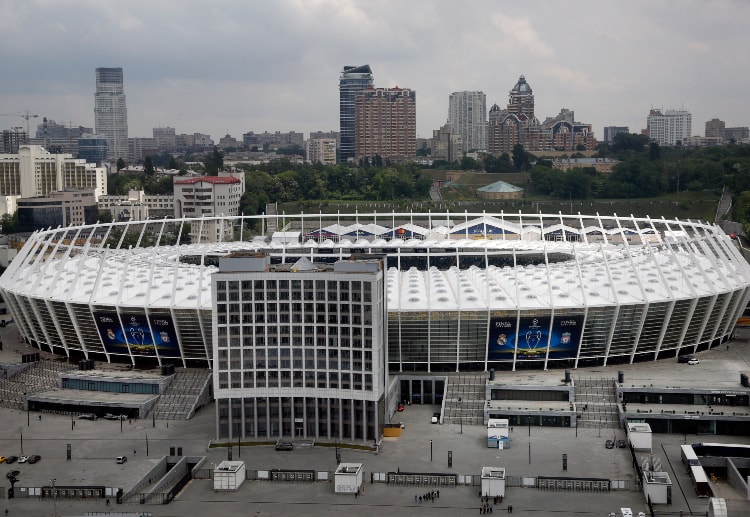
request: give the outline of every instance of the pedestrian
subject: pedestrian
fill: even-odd
[[[358,489],[355,493],[355,499],[357,499],[359,494],[359,490]]]
[[[416,504],[418,500],[418,497],[415,493],[414,500]]]
[[[420,495],[419,500],[420,505],[422,502],[422,498]]]
[[[437,490],[437,497],[438,499],[440,495],[440,491],[438,490]]]
[[[38,414],[38,418],[40,422],[42,419],[41,413],[39,416]]]
[[[512,505],[509,505],[508,508],[508,513],[512,513],[513,509]]]
[[[74,420],[72,423],[73,430],[75,427],[76,423]]]
[[[135,451],[134,449],[133,454],[136,455],[136,450]]]
[[[490,505],[489,509],[490,513],[493,513],[493,505]]]
[[[110,504],[110,500],[108,499],[106,499],[106,506],[109,506]]]

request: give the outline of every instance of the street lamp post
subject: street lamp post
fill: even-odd
[[[56,478],[52,478],[54,479],[51,479],[52,490],[53,506],[53,514],[55,517],[57,516],[56,507],[56,497],[55,488]]]
[[[461,434],[463,433],[462,422],[463,424],[462,415],[462,399],[460,396],[458,399],[459,404],[459,408],[460,426],[460,432]]]
[[[145,433],[146,445],[146,452],[148,458],[149,452],[149,446],[148,437],[147,433]]]
[[[30,425],[30,419],[29,404],[27,396],[27,392],[24,391],[24,401],[26,406],[27,418],[27,427],[31,426]]]
[[[431,463],[433,460],[433,440],[430,440],[430,457]]]

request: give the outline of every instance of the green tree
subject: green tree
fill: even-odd
[[[12,234],[18,232],[18,213],[17,211],[12,214],[4,214],[0,219],[0,225],[2,228],[2,233],[7,235],[8,234]]]
[[[466,156],[464,156],[461,161],[460,166],[461,170],[476,170],[480,169],[480,165],[478,161],[473,158]]]
[[[205,171],[206,175],[216,175],[218,171],[223,170],[223,155],[219,152],[218,147],[214,147],[212,152],[205,156],[203,163],[204,163]]]
[[[155,170],[151,156],[147,156],[145,159],[144,166],[144,173],[149,176],[154,176],[155,174]]]
[[[111,223],[113,220],[112,214],[110,210],[104,210],[100,209],[97,213],[97,220],[101,223]]]
[[[117,171],[124,169],[126,166],[126,164],[123,158],[118,158],[117,162]]]
[[[522,144],[516,144],[513,149],[512,156],[513,164],[516,170],[520,171],[525,170],[529,170],[531,167],[530,163],[531,161],[530,156],[525,150]]]

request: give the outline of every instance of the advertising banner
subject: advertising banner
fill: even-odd
[[[547,355],[547,349],[549,345],[549,359],[576,358],[580,342],[583,316],[567,316],[555,319],[550,333],[550,317],[491,318],[488,348],[488,360],[512,360],[516,353],[518,360],[533,359],[544,359]]]
[[[94,316],[101,337],[107,352],[117,354],[128,354],[128,345],[134,355],[155,356],[157,349],[160,356],[165,357],[179,357],[179,348],[173,323],[170,317],[159,315],[150,317],[151,329],[145,314],[121,314],[119,319],[116,312],[97,312]],[[123,326],[119,325],[121,317]]]

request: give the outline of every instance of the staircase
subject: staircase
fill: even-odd
[[[153,418],[163,420],[176,420],[189,419],[195,412],[207,399],[210,394],[211,372],[206,370],[182,369],[176,369],[174,378],[152,409]]]
[[[575,378],[574,391],[576,410],[579,416],[577,425],[581,428],[619,428],[618,407],[614,379],[602,378],[579,378]]]
[[[487,378],[487,373],[459,373],[447,376],[447,389],[443,419],[443,423],[448,423],[466,425],[484,425],[484,408],[486,397],[486,391],[485,386]]]

